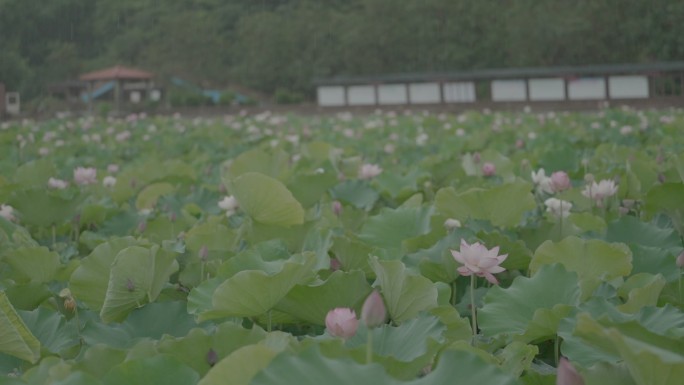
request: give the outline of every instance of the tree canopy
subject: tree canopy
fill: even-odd
[[[595,64],[684,60],[684,0],[420,0],[63,0],[0,0],[0,81],[30,97],[42,94],[47,83],[75,78],[80,73],[117,64],[136,66],[164,76],[177,76],[214,87],[237,84],[268,93],[281,89],[312,95],[314,78],[341,75],[368,75],[407,72],[453,71],[482,68]]]

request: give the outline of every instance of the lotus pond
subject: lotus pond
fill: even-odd
[[[366,115],[296,116],[265,113],[206,118],[130,116],[126,119],[63,119],[1,123],[0,140],[0,384],[398,384],[424,385],[439,384],[681,384],[684,377],[684,291],[682,287],[684,206],[684,111],[639,111],[622,108],[590,113],[467,113],[456,115],[411,111],[380,111]]]

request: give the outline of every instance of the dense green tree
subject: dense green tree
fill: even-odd
[[[0,0],[0,81],[23,92],[26,98],[42,95],[48,83],[75,78],[80,73],[117,64],[136,66],[155,72],[163,79],[176,76],[207,86],[241,85],[271,93],[278,89],[313,96],[312,79],[342,75],[367,75],[409,72],[434,72],[524,66],[548,66],[684,60],[684,0],[674,0],[368,0]]]

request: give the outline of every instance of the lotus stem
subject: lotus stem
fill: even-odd
[[[471,277],[471,289],[470,291],[471,307],[473,338],[473,346],[477,335],[477,310],[475,300],[476,275],[472,274]]]
[[[53,250],[55,249],[56,241],[56,226],[57,225],[53,224],[51,229],[52,231],[52,246]]]
[[[562,240],[563,238],[563,233],[562,229],[563,225],[563,206],[562,204],[563,200],[561,199],[559,199],[560,216],[559,217],[559,232],[560,232],[559,236],[559,240]]]
[[[455,308],[457,299],[456,300],[457,288],[456,280],[455,280],[451,282],[452,290],[452,294],[451,301],[453,306],[454,306]]]
[[[269,310],[267,313],[267,331],[270,332],[272,331],[272,310]]]
[[[554,345],[554,356],[556,367],[557,367],[559,363],[560,349],[560,338],[557,333],[555,338]]]
[[[372,341],[372,329],[367,329],[367,336],[366,357],[366,363],[371,365],[372,361],[373,350]]]

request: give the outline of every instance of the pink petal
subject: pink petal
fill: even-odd
[[[466,263],[461,253],[457,251],[453,250],[451,250],[451,253],[454,259],[460,263],[464,264]]]
[[[486,271],[484,273],[485,278],[491,283],[497,285],[499,284],[498,280],[490,273]]]
[[[490,267],[487,271],[493,274],[501,273],[502,272],[506,270],[506,269],[500,266],[492,266],[494,267]]]
[[[472,275],[473,272],[471,270],[464,266],[462,266],[457,269],[457,270],[460,274],[464,276],[468,276]]]

